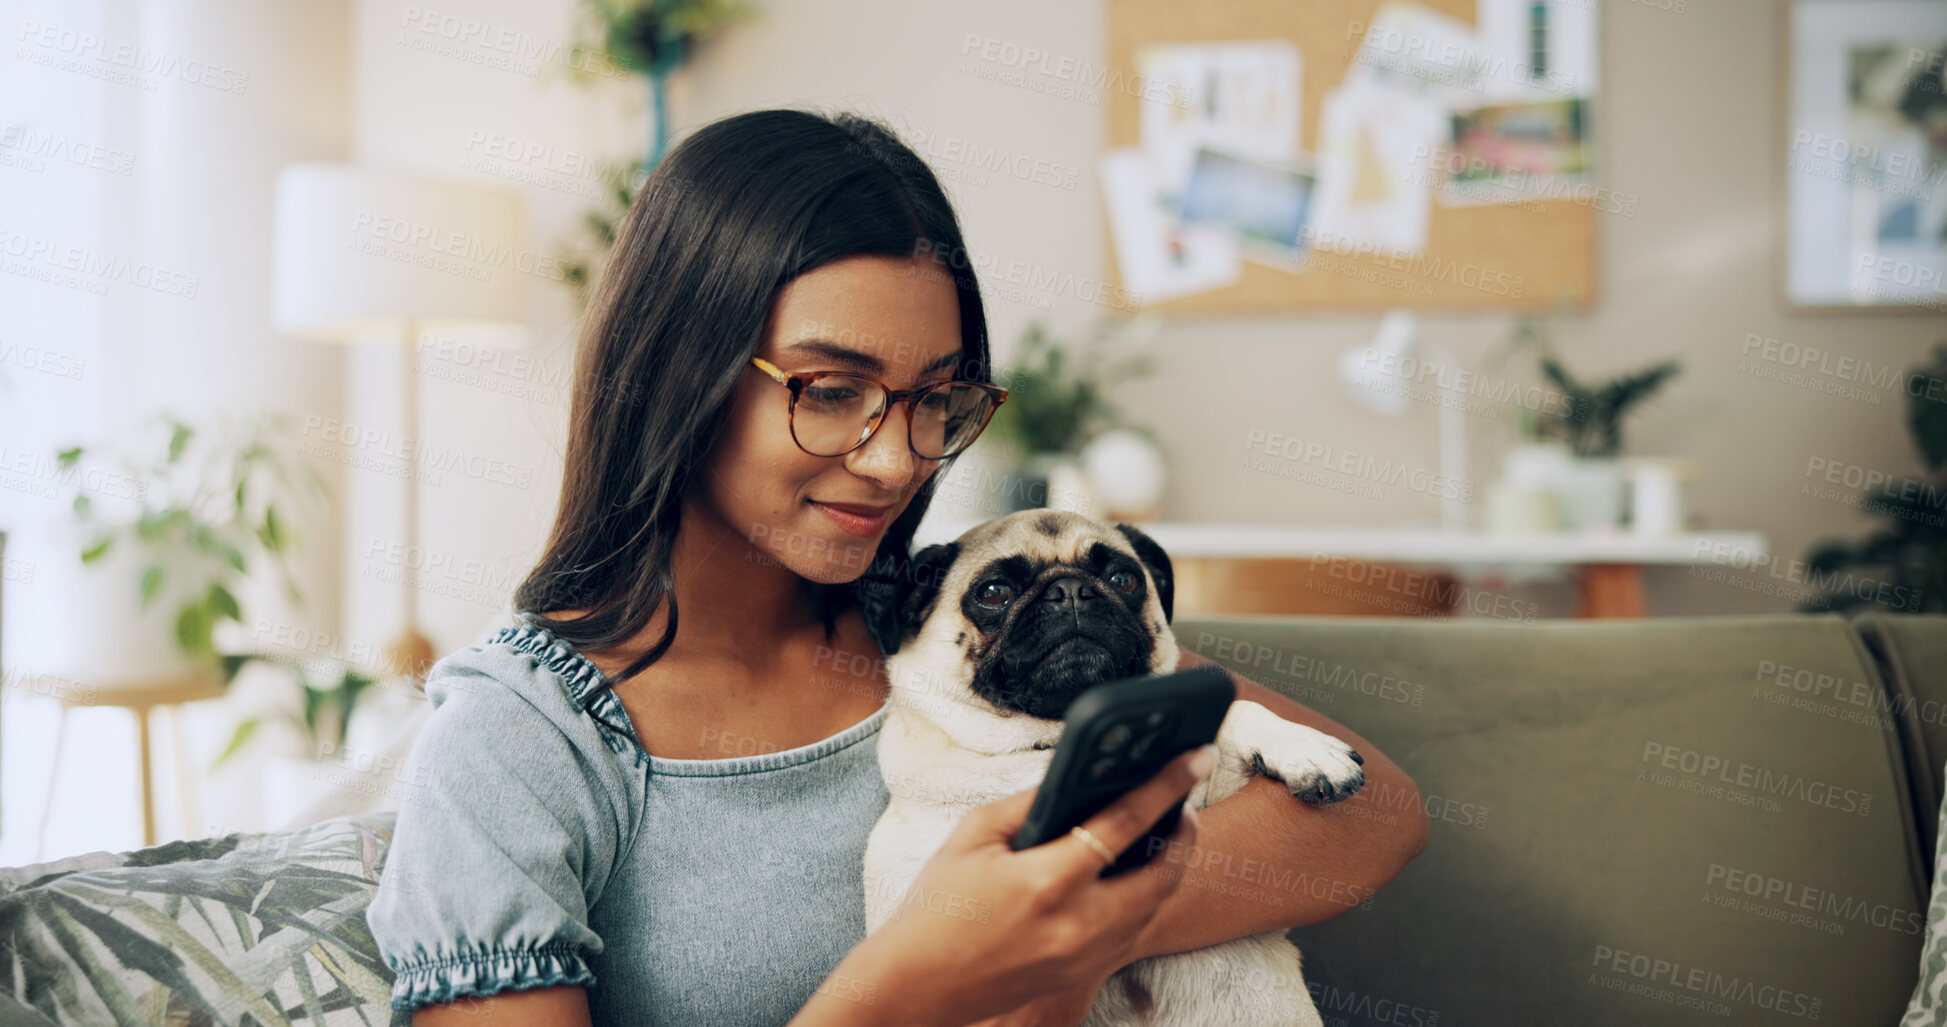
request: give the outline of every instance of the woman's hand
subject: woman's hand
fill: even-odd
[[[895,914],[857,946],[837,970],[875,985],[907,1024],[1075,1025],[1085,1017],[1103,983],[1119,969],[1141,957],[1134,946],[1158,907],[1177,887],[1182,875],[1162,860],[1104,879],[1105,860],[1074,834],[1018,852],[1010,847],[1033,801],[1033,788],[971,810],[917,874]],[[1177,756],[1157,774],[1087,820],[1083,826],[1114,852],[1124,851],[1209,773],[1215,750],[1192,766],[1201,749]],[[1187,808],[1169,841],[1186,848],[1196,843],[1197,820]]]
[[[1088,1017],[1108,976],[1101,979],[1038,998],[999,1016],[981,1020],[968,1027],[1077,1027]]]

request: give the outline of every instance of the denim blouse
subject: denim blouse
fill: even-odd
[[[425,689],[433,708],[406,762],[404,799],[366,921],[394,980],[390,1006],[400,1011],[463,997],[557,985],[586,985],[593,1025],[779,1025],[789,1020],[864,935],[864,843],[890,799],[877,764],[877,736],[888,707],[828,738],[790,750],[722,759],[666,759],[646,753],[622,705],[592,663],[524,614],[513,625],[437,661]]]

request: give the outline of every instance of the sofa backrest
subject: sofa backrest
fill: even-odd
[[[1859,616],[1853,623],[1886,687],[1886,709],[1899,733],[1924,853],[1936,852],[1939,811],[1947,785],[1943,764],[1947,762],[1947,616],[1898,616],[1876,613]]]
[[[1839,615],[1540,622],[1261,617],[1178,622],[1178,643],[1310,706],[1364,736],[1414,776],[1432,825],[1429,848],[1365,906],[1295,930],[1314,997],[1329,1024],[1600,1024],[1764,1022],[1895,1023],[1913,988],[1926,906],[1926,871],[1899,728],[1886,715],[1885,684],[1862,641]],[[1365,793],[1318,815],[1386,818],[1414,797]],[[1938,623],[1927,630],[1928,645],[1943,644]]]

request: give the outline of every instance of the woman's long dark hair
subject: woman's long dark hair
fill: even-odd
[[[702,479],[702,463],[726,424],[737,378],[760,347],[769,312],[779,289],[805,272],[850,255],[932,256],[957,289],[962,341],[961,379],[992,383],[984,309],[954,212],[931,169],[884,126],[862,116],[778,109],[736,114],[698,128],[670,152],[647,179],[624,220],[610,258],[591,297],[579,344],[560,506],[545,552],[514,593],[514,609],[578,650],[604,650],[638,635],[665,602],[670,608],[662,637],[610,684],[638,675],[668,651],[679,626],[671,559],[686,491]],[[818,585],[817,598],[828,642],[838,614],[856,602],[886,653],[898,646],[898,584],[909,576],[912,537],[952,459],[947,458],[889,527],[864,577],[845,585]],[[570,608],[587,615],[563,622],[543,614]]]

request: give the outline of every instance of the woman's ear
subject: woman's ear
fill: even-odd
[[[1166,624],[1171,621],[1173,614],[1173,594],[1174,590],[1173,571],[1169,557],[1157,543],[1143,532],[1125,523],[1117,523],[1113,526],[1128,540],[1140,561],[1144,564],[1157,590]]]
[[[915,633],[931,613],[944,581],[959,553],[957,541],[928,545],[914,556],[909,566],[909,577],[901,583],[900,618],[903,639]]]

